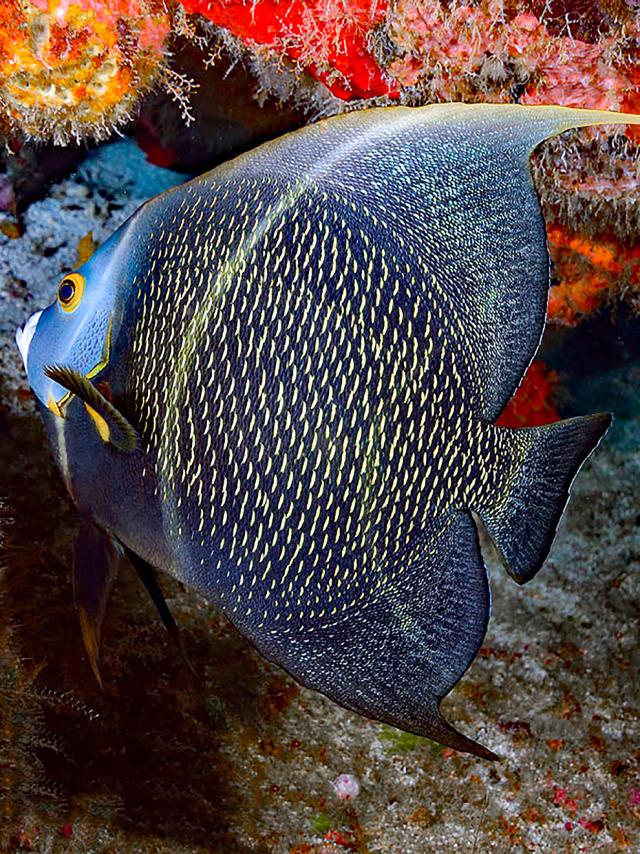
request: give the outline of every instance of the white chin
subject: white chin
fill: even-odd
[[[28,353],[31,342],[36,329],[37,324],[42,312],[38,311],[29,318],[24,326],[17,329],[15,337],[16,343],[20,352],[26,370],[28,370]]]

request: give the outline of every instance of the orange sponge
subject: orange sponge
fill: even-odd
[[[164,41],[170,30],[170,21],[162,2],[143,0],[112,0],[108,3],[97,0],[4,0],[0,5],[0,131],[7,133],[17,131],[32,139],[53,139],[60,143],[83,138],[104,139],[114,127],[126,121],[139,96],[149,89],[164,58]]]

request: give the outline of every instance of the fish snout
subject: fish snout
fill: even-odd
[[[29,317],[25,324],[17,329],[15,336],[16,343],[21,355],[24,365],[26,371],[28,371],[28,358],[29,348],[35,332],[42,311],[39,311]]]

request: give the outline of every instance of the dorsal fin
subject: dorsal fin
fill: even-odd
[[[439,104],[418,108],[399,107],[368,110],[334,117],[257,149],[198,180],[195,185],[206,190],[212,181],[248,176],[265,186],[274,180],[282,184],[279,199],[287,199],[286,187],[291,188],[289,207],[316,193],[323,210],[334,209],[339,220],[355,232],[362,229],[377,247],[393,246],[394,275],[414,284],[417,293],[431,292],[453,324],[455,336],[467,361],[465,385],[471,394],[475,411],[490,421],[497,418],[517,387],[538,346],[544,328],[550,279],[550,265],[544,220],[530,173],[529,156],[539,142],[573,128],[595,125],[640,124],[640,116],[559,107],[492,104]]]

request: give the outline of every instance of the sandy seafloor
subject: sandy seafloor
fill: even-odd
[[[102,149],[25,212],[23,237],[11,240],[0,234],[0,493],[5,499],[5,565],[0,587],[0,850],[50,852],[346,852],[587,852],[640,851],[640,760],[638,614],[640,590],[640,348],[633,346],[639,323],[604,321],[597,330],[551,336],[565,379],[567,412],[613,407],[618,421],[575,484],[569,508],[545,569],[525,589],[516,586],[489,556],[494,597],[492,621],[481,654],[445,705],[450,721],[504,757],[494,764],[456,753],[345,711],[265,662],[237,633],[198,597],[167,579],[164,584],[200,680],[194,679],[177,654],[131,570],[123,568],[105,625],[103,673],[107,689],[101,693],[89,672],[72,603],[69,570],[76,518],[51,461],[13,340],[16,325],[53,298],[60,276],[74,265],[77,243],[90,229],[99,243],[147,196],[173,183],[175,176],[147,165],[133,143],[124,141]],[[362,787],[356,799],[341,803],[331,783],[342,773],[354,775]],[[600,335],[608,354],[596,354]]]

